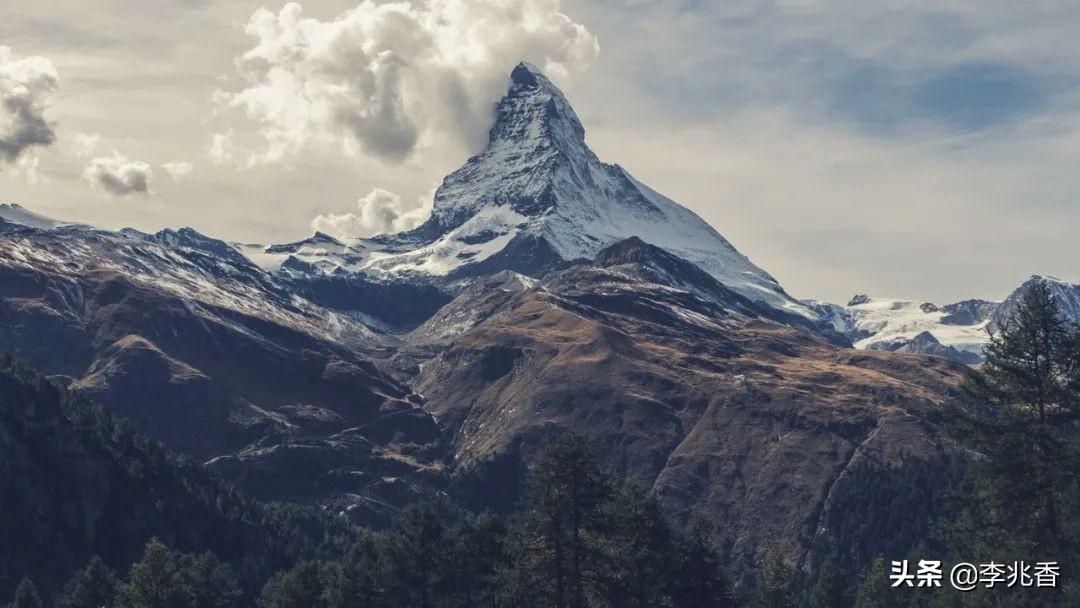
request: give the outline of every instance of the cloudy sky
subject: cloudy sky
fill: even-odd
[[[524,58],[545,69],[569,94],[599,155],[700,214],[796,296],[844,301],[855,292],[938,301],[975,297],[1001,298],[1030,273],[1080,280],[1080,8],[1074,1],[934,0],[664,0],[406,0],[395,4],[330,0],[283,5],[250,0],[60,1],[0,4],[0,201],[17,202],[49,216],[113,227],[128,225],[147,230],[185,225],[231,240],[272,243],[303,238],[316,228],[352,235],[407,228],[423,219],[433,186],[483,144],[492,104],[504,90],[510,68]]]

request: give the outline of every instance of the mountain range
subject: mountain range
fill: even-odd
[[[652,491],[674,522],[708,521],[717,526],[714,541],[735,564],[746,568],[778,549],[808,570],[853,533],[852,500],[870,486],[911,506],[890,516],[897,525],[863,533],[860,546],[843,546],[844,558],[857,562],[912,542],[930,504],[887,480],[919,475],[926,487],[947,474],[951,448],[938,432],[942,404],[952,397],[991,334],[1004,324],[1018,297],[1038,281],[1051,286],[1065,313],[1080,318],[1080,286],[1036,275],[1000,302],[971,300],[945,305],[857,296],[845,305],[796,299],[698,216],[641,183],[620,167],[602,163],[585,143],[585,130],[562,92],[534,67],[522,63],[512,71],[506,96],[496,105],[487,148],[442,181],[430,219],[411,232],[344,241],[322,234],[288,245],[240,245],[184,228],[150,234],[131,229],[112,231],[45,218],[15,204],[0,205],[0,352],[6,352],[198,462],[252,497],[315,505],[364,525],[383,526],[402,506],[424,497],[445,496],[473,509],[506,510],[520,497],[522,474],[544,442],[570,430],[590,436],[615,476]]]

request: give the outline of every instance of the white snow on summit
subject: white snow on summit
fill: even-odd
[[[464,223],[428,245],[413,251],[398,254],[374,253],[359,267],[394,274],[409,273],[413,272],[430,275],[446,275],[464,265],[486,260],[506,247],[509,243],[528,223],[528,218],[505,206],[482,208]]]
[[[18,204],[10,203],[0,203],[0,219],[6,221],[40,229],[50,230],[59,227],[76,225],[69,222],[62,222],[31,211]]]
[[[930,304],[915,301],[883,298],[871,298],[866,301],[845,307],[851,323],[847,334],[856,336],[865,332],[872,335],[854,341],[855,348],[864,349],[876,343],[884,343],[911,339],[925,331],[930,333],[944,346],[979,355],[990,337],[987,327],[989,318],[970,325],[954,325],[941,322],[949,314],[944,310]]]
[[[445,179],[437,191],[431,218],[421,227],[407,233],[357,241],[336,262],[339,267],[390,278],[415,275],[442,276],[468,271],[468,267],[505,251],[529,248],[528,257],[542,257],[549,250],[562,260],[592,258],[608,245],[634,236],[696,264],[725,285],[747,297],[815,319],[812,311],[789,296],[774,278],[752,263],[700,217],[634,179],[622,167],[602,163],[586,145],[584,128],[563,93],[534,67],[523,63],[512,72],[509,92],[497,105],[487,148]],[[310,256],[297,255],[304,261],[313,262]]]

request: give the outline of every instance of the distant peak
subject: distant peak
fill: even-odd
[[[306,240],[305,242],[314,243],[326,243],[343,246],[345,245],[340,240],[320,231],[316,231],[313,236]]]
[[[654,254],[660,250],[646,242],[637,236],[632,236],[616,242],[601,250],[595,257],[595,261],[603,265],[609,265],[615,263],[625,263],[629,261],[642,261],[643,257]]]
[[[665,267],[669,270],[684,269],[691,266],[693,274],[706,274],[691,263],[676,256],[664,249],[651,244],[636,236],[630,236],[603,249],[594,257],[594,262],[601,267],[611,267],[626,264],[653,264]]]
[[[65,222],[61,222],[34,212],[17,203],[0,203],[0,219],[9,222],[39,229],[53,229],[70,224]]]
[[[522,62],[513,69],[510,76],[510,84],[507,93],[496,106],[496,117],[490,133],[490,142],[510,142],[534,144],[544,141],[550,142],[560,148],[584,146],[584,129],[577,115],[561,90],[534,65]]]
[[[851,298],[847,305],[848,307],[855,306],[865,304],[871,301],[871,299],[868,295],[862,294],[857,294]]]
[[[536,87],[541,85],[541,79],[548,81],[543,74],[537,67],[527,62],[520,62],[514,69],[511,74],[511,80],[512,84],[530,87]]]
[[[1031,276],[1030,281],[1039,282],[1064,283],[1068,282],[1055,276],[1035,274]]]

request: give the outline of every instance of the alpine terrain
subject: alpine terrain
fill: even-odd
[[[521,63],[510,74],[508,93],[496,106],[487,147],[450,175],[437,190],[431,217],[415,230],[345,242],[320,233],[296,244],[240,245],[191,230],[111,231],[44,218],[14,203],[0,206],[0,351],[47,376],[73,400],[93,403],[215,474],[202,495],[182,498],[199,508],[226,483],[256,500],[300,503],[361,525],[382,528],[407,505],[430,498],[475,511],[507,512],[522,497],[524,476],[545,444],[571,430],[589,439],[612,476],[650,493],[676,525],[711,524],[710,541],[741,576],[760,566],[767,554],[780,554],[805,572],[815,572],[827,554],[861,569],[880,553],[905,554],[924,531],[955,452],[939,431],[942,410],[1022,292],[1037,282],[1051,285],[1069,315],[1080,315],[1080,286],[1036,276],[1001,303],[972,300],[944,305],[858,296],[845,306],[795,299],[701,218],[634,179],[620,166],[602,163],[586,145],[584,128],[563,93],[533,66]],[[115,461],[100,455],[87,462],[97,477],[82,477],[70,453],[100,452],[101,439],[78,439],[58,407],[59,389],[35,385],[27,393],[46,405],[36,413],[4,400],[0,450],[18,455],[19,483],[56,509],[97,508],[93,484],[119,475]],[[87,522],[71,515],[84,554],[98,542]],[[75,450],[36,466],[26,455],[31,450]],[[23,429],[32,427],[50,440],[28,446]],[[79,479],[66,495],[49,486]],[[200,535],[213,534],[221,519],[212,517]]]

